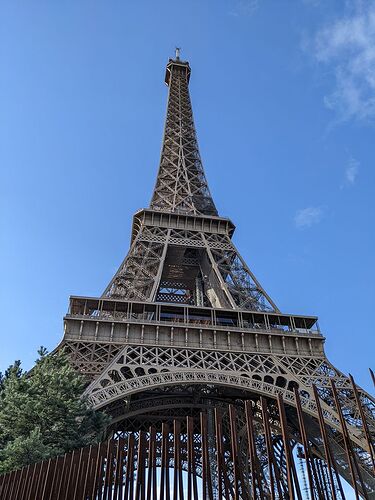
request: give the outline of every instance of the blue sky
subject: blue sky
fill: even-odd
[[[201,152],[210,187],[221,215],[230,216],[238,228],[234,240],[248,264],[279,307],[285,312],[319,315],[329,359],[346,373],[350,371],[361,385],[372,391],[368,370],[374,359],[374,242],[375,2],[315,0],[275,1],[260,0],[140,1],[1,1],[0,6],[0,78],[1,338],[0,371],[18,357],[30,368],[41,344],[52,350],[61,338],[69,294],[100,295],[127,251],[132,213],[149,203],[157,172],[168,91],[163,83],[165,65],[177,44],[192,65],[191,92]]]

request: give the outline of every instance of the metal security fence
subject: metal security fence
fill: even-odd
[[[299,393],[295,390],[294,406],[286,406],[280,394],[277,401],[263,397],[237,405],[200,413],[199,418],[187,417],[173,420],[139,431],[123,431],[110,440],[25,467],[0,476],[0,499],[5,500],[148,500],[249,499],[344,499],[345,495],[340,476],[345,462],[355,494],[370,499],[373,489],[364,476],[364,463],[358,463],[353,443],[348,439],[344,419],[340,417],[342,408],[336,407],[342,427],[342,443],[347,457],[337,455],[337,446],[330,436],[332,430],[325,422],[319,398],[315,390],[319,418],[315,423],[320,432],[321,449],[316,448],[309,436],[313,430],[306,423],[307,415],[303,413]],[[373,474],[373,443],[369,434],[368,472]],[[291,411],[298,422],[299,435],[292,435],[290,425]]]

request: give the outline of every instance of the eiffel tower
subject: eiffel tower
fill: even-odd
[[[128,451],[127,474],[137,468],[136,498],[153,498],[148,485],[158,480],[149,473],[145,492],[145,467],[160,466],[163,491],[158,498],[169,498],[168,466],[178,470],[173,499],[184,498],[183,469],[190,476],[194,464],[196,476],[202,480],[202,492],[189,482],[185,498],[254,498],[265,499],[284,498],[345,499],[344,479],[351,486],[356,497],[375,498],[375,400],[329,362],[324,351],[325,338],[319,329],[317,317],[282,313],[246,264],[231,239],[236,228],[231,220],[218,214],[206,180],[199,151],[189,93],[190,66],[177,55],[166,66],[165,82],[169,88],[167,114],[159,170],[150,206],[136,212],[133,218],[130,250],[101,297],[71,296],[68,314],[64,317],[64,337],[58,348],[64,348],[76,369],[87,377],[88,385],[85,394],[95,409],[103,409],[112,416],[110,435]],[[102,474],[107,475],[111,458],[117,472],[121,450],[118,445]],[[129,462],[137,456],[137,466]],[[299,473],[297,459],[303,464]],[[138,447],[130,439],[138,439]]]
[[[225,408],[229,403],[240,406],[250,398],[256,404],[260,396],[275,400],[280,394],[293,405],[294,389],[298,389],[310,436],[317,457],[324,457],[323,444],[320,436],[314,387],[321,401],[322,412],[330,430],[328,438],[339,474],[353,485],[339,414],[331,387],[331,379],[335,383],[350,442],[356,456],[358,490],[374,491],[373,451],[362,427],[356,397],[361,401],[362,413],[366,413],[368,438],[375,434],[374,399],[360,388],[354,393],[352,381],[328,362],[324,352],[325,339],[319,329],[316,317],[283,314],[260,284],[232,242],[235,227],[231,220],[219,216],[205,176],[199,151],[189,93],[190,65],[180,59],[178,49],[175,59],[170,59],[166,68],[165,82],[169,88],[167,114],[159,169],[150,207],[136,212],[133,219],[130,250],[100,298],[71,296],[69,311],[65,318],[65,332],[62,344],[69,353],[75,367],[92,380],[85,393],[95,408],[105,408],[113,417],[113,428],[116,432],[147,429],[152,422],[163,422],[188,415],[195,416],[204,409],[209,415],[215,407]],[[301,441],[295,412],[287,407],[287,417],[295,443]],[[279,454],[280,466],[284,458]]]

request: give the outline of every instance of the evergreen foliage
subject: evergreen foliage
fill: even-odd
[[[33,369],[29,372],[24,372],[19,361],[10,366],[4,374],[0,374],[0,473],[22,467],[31,463],[62,454],[76,448],[96,443],[103,439],[106,428],[109,422],[108,417],[103,412],[94,412],[82,397],[86,383],[82,376],[75,372],[63,350],[49,356],[45,347],[38,351],[39,356]]]

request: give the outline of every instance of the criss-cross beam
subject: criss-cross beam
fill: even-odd
[[[217,211],[207,184],[198,147],[188,86],[190,77],[190,64],[177,59],[169,61],[166,71],[166,83],[169,87],[168,105],[159,171],[151,203],[151,209],[194,214],[217,215]]]

